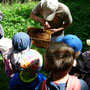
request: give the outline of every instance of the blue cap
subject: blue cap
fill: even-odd
[[[30,37],[27,33],[21,32],[18,33],[13,36],[12,43],[15,50],[22,51],[28,48],[28,47],[31,48],[31,43],[32,41]]]
[[[68,35],[67,35],[63,37],[58,37],[56,40],[56,42],[63,42],[71,47],[75,50],[75,52],[81,51],[82,49],[82,42],[76,35],[72,35],[70,34]]]

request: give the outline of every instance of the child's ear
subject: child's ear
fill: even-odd
[[[80,51],[79,50],[76,54],[75,52],[75,58],[76,58],[80,55]]]

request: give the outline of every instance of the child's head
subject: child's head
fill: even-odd
[[[51,43],[47,49],[46,48],[45,59],[45,65],[46,63],[50,71],[52,71],[54,73],[59,73],[65,75],[68,73],[69,73],[70,69],[71,70],[75,56],[75,52],[71,47],[66,44],[62,42],[54,42],[56,43]]]
[[[37,51],[33,49],[29,49],[31,50],[28,50],[24,53],[23,53],[20,60],[19,61],[20,65],[23,70],[27,72],[27,71],[32,75],[34,75],[38,73],[38,72],[41,68],[43,64],[43,59],[41,54]]]
[[[12,42],[14,49],[18,51],[22,51],[28,48],[31,48],[31,43],[32,41],[30,37],[27,33],[21,32],[18,33],[13,36]]]
[[[60,37],[56,39],[56,42],[63,42],[68,45],[74,49],[76,54],[76,59],[78,57],[81,52],[82,48],[82,41],[80,40],[81,39],[74,35],[69,34],[71,35],[67,35],[63,37]]]

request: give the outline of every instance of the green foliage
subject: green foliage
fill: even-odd
[[[9,82],[10,78],[7,77],[5,73],[4,64],[3,65],[1,54],[0,56],[0,90],[9,90]]]
[[[5,3],[12,4],[16,2],[17,3],[24,3],[30,1],[28,0],[0,0],[0,2]]]
[[[39,25],[37,22],[37,24],[32,20],[30,18],[30,13],[33,7],[34,3],[31,4],[29,3],[25,4],[16,4],[9,6],[6,5],[2,7],[5,7],[2,11],[4,15],[4,20],[3,18],[2,24],[4,28],[5,32],[5,37],[7,37],[12,38],[14,34],[15,34],[22,31],[26,32],[28,26],[31,25],[33,26],[36,25],[38,26]]]
[[[65,34],[73,34],[78,36],[83,42],[83,51],[84,51],[88,50],[88,46],[86,44],[86,39],[90,39],[90,31],[89,30],[90,26],[89,25],[90,21],[89,16],[90,18],[90,7],[89,6],[90,2],[89,4],[90,1],[86,0],[88,1],[82,0],[78,0],[80,1],[68,1],[68,4],[67,2],[65,3],[69,8],[71,12],[73,18],[73,22],[71,26],[65,30]]]

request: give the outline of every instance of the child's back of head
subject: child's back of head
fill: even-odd
[[[33,49],[29,49],[31,50],[28,50],[24,53],[22,55],[19,61],[20,65],[20,66],[23,70],[24,71],[28,73],[30,72],[31,75],[36,75],[39,71],[41,68],[43,64],[43,59],[41,54],[37,51]]]
[[[46,61],[46,62],[48,66],[52,72],[56,73],[60,72],[58,73],[62,72],[60,73],[64,72],[68,73],[69,72],[71,68],[75,57],[75,53],[73,49],[64,43],[60,42],[58,42],[50,44],[46,51],[45,55]]]
[[[82,41],[79,39],[81,38],[79,38],[75,35],[70,34],[63,37],[60,37],[56,39],[56,42],[63,42],[68,45],[74,49],[76,54],[76,58],[80,55],[82,48]]]
[[[13,36],[12,42],[14,49],[18,51],[22,51],[28,48],[31,48],[31,41],[32,41],[30,37],[27,33],[21,32],[18,33]]]

